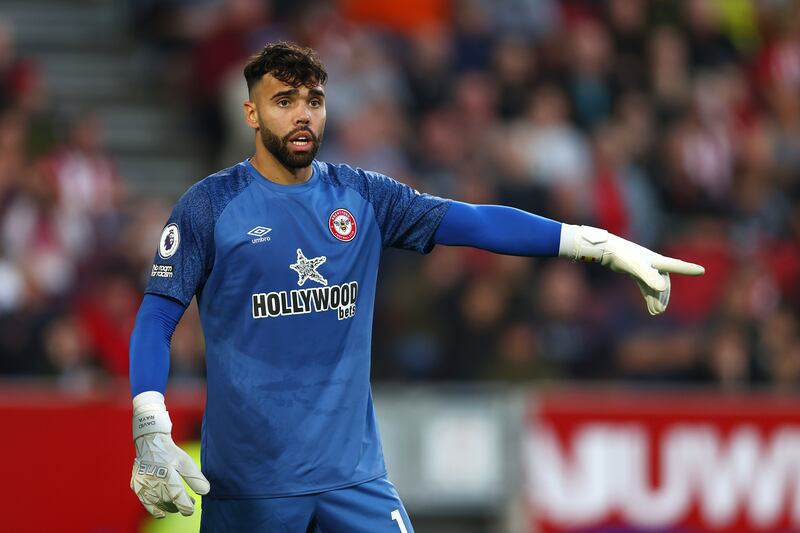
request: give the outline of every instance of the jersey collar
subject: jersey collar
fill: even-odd
[[[287,185],[275,183],[264,176],[253,166],[249,158],[242,162],[242,163],[250,174],[254,177],[254,181],[271,190],[278,192],[291,194],[304,192],[315,186],[319,176],[319,168],[318,163],[315,159],[312,163],[312,174],[308,180],[302,184],[292,185]]]

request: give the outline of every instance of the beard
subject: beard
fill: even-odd
[[[322,134],[318,137],[308,128],[296,128],[282,138],[276,135],[261,123],[259,129],[261,139],[264,146],[281,165],[289,169],[297,169],[307,167],[312,163],[319,149],[322,138]],[[290,137],[300,132],[307,133],[310,138],[312,146],[310,151],[303,153],[293,153],[288,147]]]

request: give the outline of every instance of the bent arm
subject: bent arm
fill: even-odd
[[[496,205],[476,205],[453,201],[441,222],[433,238],[437,244],[457,246],[469,246],[507,255],[553,257],[559,255],[562,229],[562,223],[514,208]]]
[[[165,390],[169,371],[170,341],[177,325],[185,310],[182,304],[167,297],[151,294],[146,294],[139,309],[130,342],[130,349],[129,373],[132,396],[148,391],[156,391],[163,394]]]

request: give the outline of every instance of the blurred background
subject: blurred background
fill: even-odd
[[[242,119],[244,61],[267,42],[288,38],[317,49],[328,70],[328,126],[319,158],[380,171],[426,192],[469,202],[506,204],[566,222],[600,226],[646,246],[706,266],[703,278],[673,277],[670,309],[658,319],[650,317],[634,283],[603,268],[564,261],[507,257],[464,248],[437,247],[428,257],[394,250],[384,254],[375,318],[373,381],[389,468],[419,532],[650,531],[800,531],[800,323],[800,0],[192,0],[4,0],[0,5],[0,412],[5,423],[0,462],[22,485],[3,484],[0,499],[14,509],[8,531],[134,532],[153,527],[127,486],[131,461],[128,341],[160,233],[174,202],[194,181],[251,155],[254,137]],[[204,398],[203,337],[194,305],[184,316],[173,338],[169,403],[180,439],[195,440]],[[158,531],[196,531],[196,522],[177,520]],[[34,494],[48,487],[47,517]]]

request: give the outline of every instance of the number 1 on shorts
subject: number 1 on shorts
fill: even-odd
[[[395,509],[397,510],[392,511],[391,516],[392,520],[397,522],[399,528],[401,533],[408,533],[399,509]]]

